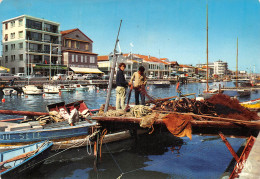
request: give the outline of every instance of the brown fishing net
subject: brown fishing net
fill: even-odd
[[[168,129],[174,136],[179,137],[184,137],[186,136],[190,138],[191,141],[192,139],[192,130],[190,121],[193,119],[191,116],[189,116],[178,114],[169,114],[163,118],[163,120]]]
[[[236,99],[232,99],[228,96],[223,94],[217,94],[206,100],[210,103],[214,105],[215,111],[216,112],[218,116],[222,117],[235,119],[247,121],[254,120],[259,120],[259,118],[256,112],[249,111],[249,110],[239,104],[239,101]]]

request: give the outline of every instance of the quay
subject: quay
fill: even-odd
[[[242,171],[239,175],[239,178],[244,179],[252,179],[259,178],[260,176],[260,142],[260,131],[257,137],[246,162]]]

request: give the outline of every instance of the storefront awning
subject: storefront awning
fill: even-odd
[[[96,68],[86,68],[74,67],[70,67],[70,69],[74,71],[76,73],[103,73],[103,72]]]
[[[53,66],[47,65],[34,65],[36,66],[32,66],[36,69],[51,69],[49,68],[53,69],[57,70],[55,69],[60,70],[67,70],[67,66],[57,65],[51,65]]]

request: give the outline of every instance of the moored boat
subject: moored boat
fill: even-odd
[[[5,151],[0,153],[0,163],[1,169],[0,174],[0,178],[10,178],[15,176],[16,178],[21,176],[27,172],[34,167],[35,167],[42,163],[48,156],[50,150],[53,145],[53,143],[48,141],[43,141],[36,143],[11,150]]]
[[[68,84],[60,84],[59,87],[60,87],[60,91],[65,92],[73,92],[75,89],[76,88]]]
[[[17,95],[17,91],[12,88],[5,88],[1,91],[3,91],[4,95],[9,96],[14,95],[12,94]]]
[[[170,82],[168,81],[155,81],[151,84],[154,86],[158,88],[170,87]]]
[[[31,95],[36,95],[43,94],[43,90],[38,88],[37,86],[33,85],[27,85],[22,88],[24,93],[24,94]]]
[[[60,87],[57,85],[45,84],[44,83],[43,88],[44,93],[51,94],[56,94],[60,92]]]

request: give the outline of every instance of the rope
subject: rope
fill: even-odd
[[[105,142],[106,147],[109,152],[109,153],[117,166],[121,173],[121,174],[118,178],[120,177],[120,179],[123,174],[124,174],[118,163],[113,156],[106,143]]]
[[[92,134],[89,136],[87,136],[83,142],[79,142],[74,144],[67,148],[57,153],[42,160],[38,162],[23,169],[22,171],[26,170],[26,169],[34,167],[34,166],[39,164],[40,163],[44,162],[44,161],[54,157],[72,148],[76,146],[80,146],[81,145],[88,140],[90,136],[94,135]],[[95,133],[98,131],[94,132]],[[79,143],[80,145],[78,145]]]

